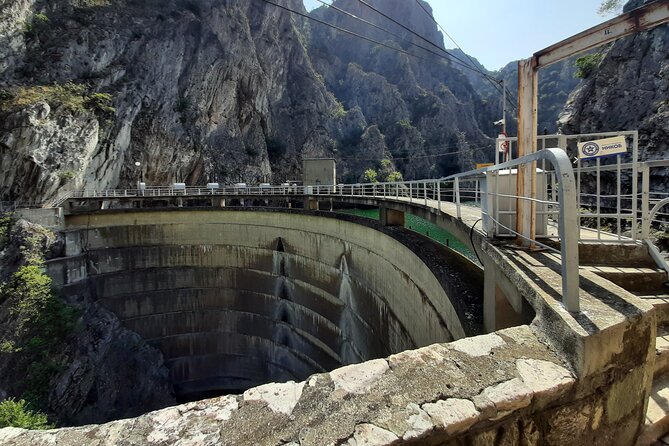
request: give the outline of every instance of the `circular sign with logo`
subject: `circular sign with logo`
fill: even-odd
[[[588,142],[582,146],[582,152],[585,156],[590,157],[594,156],[598,154],[600,150],[600,148],[598,144],[593,142]]]

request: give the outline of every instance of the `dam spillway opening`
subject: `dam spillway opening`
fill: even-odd
[[[116,315],[124,325],[162,353],[178,401],[184,402],[225,394],[235,394],[269,382],[303,381],[311,375],[435,343],[440,343],[482,333],[482,270],[465,258],[420,235],[399,227],[386,227],[365,218],[314,211],[270,211],[263,209],[112,211],[68,216],[66,236],[66,257],[49,262],[48,271],[67,297],[93,300]]]

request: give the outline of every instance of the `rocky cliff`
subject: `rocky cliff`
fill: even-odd
[[[444,51],[443,39],[431,17],[431,7],[423,1],[424,10],[414,2],[374,0],[367,2],[380,13],[359,2],[351,0],[335,0],[333,6],[349,12],[383,29],[375,29],[332,8],[319,8],[312,14],[328,22],[409,52],[412,56],[378,46],[318,25],[310,25],[310,53],[316,69],[323,75],[325,83],[347,109],[360,111],[368,124],[376,125],[385,137],[385,147],[377,153],[388,152],[406,178],[412,179],[443,175],[488,159],[491,141],[479,126],[477,116],[483,107],[480,97]],[[353,140],[341,145],[343,158],[366,152],[365,142]],[[417,30],[424,40],[409,32],[395,22],[399,22],[412,30]],[[368,163],[373,164],[379,161],[372,156]]]
[[[669,25],[664,25],[653,30],[628,37],[617,42],[606,53],[598,68],[571,95],[565,109],[560,117],[560,129],[565,133],[586,133],[600,131],[639,130],[640,160],[666,158],[669,153]],[[665,183],[665,190],[669,185]]]
[[[482,158],[467,147],[489,142],[475,121],[481,101],[466,79],[446,62],[418,60],[344,35],[258,0],[54,0],[0,0],[0,199],[40,200],[51,197],[64,188],[129,187],[141,178],[151,185],[180,181],[189,183],[281,181],[299,177],[302,156],[336,156],[348,180],[356,177],[368,164],[392,157],[406,178],[440,175]],[[411,1],[376,1],[371,2],[443,46],[440,34],[425,12]],[[325,9],[313,14],[353,30],[365,26]],[[432,156],[434,145],[462,152],[467,156]],[[306,14],[301,0],[281,0],[281,4]],[[389,24],[370,10],[359,13],[384,26]],[[353,10],[356,2],[338,0],[335,4]],[[384,36],[382,40],[396,46],[392,37]]]
[[[558,119],[567,101],[569,95],[579,84],[581,80],[575,76],[576,70],[576,61],[580,56],[574,57],[554,64],[539,71],[539,90],[538,129],[540,134],[545,133],[552,134],[557,132]],[[478,115],[479,125],[487,134],[495,135],[499,128],[492,124],[502,117],[503,98],[501,94],[501,84],[496,88],[487,80],[473,71],[458,67],[481,97],[485,105],[482,113]],[[496,71],[489,71],[474,58],[471,58],[478,69],[500,82],[505,81],[508,94],[507,111],[507,134],[511,136],[517,136],[517,123],[516,114],[518,90],[518,61],[513,61]],[[465,53],[458,49],[449,50],[463,59],[469,57]]]
[[[258,1],[173,0],[169,1],[99,0],[70,0],[22,2],[2,1],[1,41],[11,43],[2,75],[2,115],[0,133],[0,156],[2,163],[0,190],[4,199],[50,197],[65,181],[78,188],[129,186],[142,177],[151,184],[164,184],[174,180],[190,182],[279,179],[296,172],[299,155],[330,155],[334,136],[345,116],[337,115],[338,104],[314,71],[294,18],[277,8]],[[291,0],[286,3],[294,9],[304,8],[299,0]],[[108,113],[99,113],[102,102]],[[52,91],[61,86],[65,91]]]
[[[62,240],[49,230],[22,220],[16,222],[0,217],[0,288],[0,400],[9,397],[26,399],[32,407],[45,412],[60,425],[98,423],[120,418],[136,416],[150,410],[164,407],[175,403],[168,370],[164,365],[162,354],[147,344],[139,335],[122,327],[117,317],[94,302],[73,295],[67,302],[50,290],[51,281],[41,270],[45,257],[57,256],[63,247]]]

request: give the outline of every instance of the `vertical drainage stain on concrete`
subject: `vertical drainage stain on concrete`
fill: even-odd
[[[352,307],[354,299],[353,291],[346,253],[344,252],[341,257],[339,270],[340,270],[340,282],[337,297],[344,305],[340,318],[339,327],[343,336],[340,352],[339,352],[342,364],[351,364],[359,362],[366,359],[356,349],[354,343],[360,339],[359,330],[356,329],[358,325],[356,322]]]

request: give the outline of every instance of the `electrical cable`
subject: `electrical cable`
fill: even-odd
[[[392,36],[418,48],[422,49],[432,54],[450,61],[451,59],[430,49],[423,46],[417,44],[401,36],[386,29],[381,26],[377,25],[350,12],[338,7],[333,4],[329,4],[324,0],[316,0],[320,3],[334,10],[351,18],[386,33],[391,36]]]
[[[483,265],[483,264],[477,252],[475,245],[473,241],[473,232],[476,225],[484,219],[480,218],[471,226],[470,230],[470,234],[469,236],[471,245],[476,256],[480,264]]]
[[[299,16],[316,22],[357,38],[364,40],[418,59],[429,61],[430,60],[412,53],[403,49],[394,47],[374,39],[362,35],[301,12],[273,2],[269,0],[259,0],[265,3],[279,8]],[[454,56],[444,49],[395,20],[379,11],[364,0],[357,0],[366,6],[392,21],[408,31],[424,40],[433,46],[460,61],[456,63],[474,71],[477,71],[458,58]],[[392,158],[396,160],[416,159],[454,155],[458,153],[463,153],[466,151],[460,151],[456,152],[450,152],[412,157],[408,157]],[[359,158],[343,158],[343,160],[352,160],[354,159],[362,161],[366,159]],[[377,158],[369,158],[371,162]],[[332,5],[327,6],[332,7]]]
[[[338,26],[331,24],[327,22],[292,9],[288,7],[278,4],[268,0],[259,0],[261,1],[292,13],[302,17],[316,22],[361,39],[378,45],[404,54],[413,57],[423,60],[429,61],[430,60],[423,57],[409,52],[400,48],[397,48],[376,40]]]
[[[418,5],[425,13],[437,26],[456,46],[467,58],[471,63],[472,65],[499,93],[503,94],[503,92],[499,90],[497,86],[502,82],[488,75],[481,70],[471,56],[465,52],[462,48],[425,7],[420,0],[415,0]],[[516,108],[516,106],[511,99],[507,96],[507,101],[512,107]],[[512,93],[505,87],[503,87],[506,91],[509,96],[513,97]]]
[[[316,22],[361,39],[418,59],[429,61],[429,59],[409,52],[401,48],[397,48],[374,39],[365,36],[319,19],[268,0],[259,0],[302,17]],[[481,75],[489,80],[497,80],[471,66],[470,66],[463,60],[444,49],[387,15],[370,5],[365,0],[357,0],[369,8],[383,16],[425,41],[450,57],[450,59],[421,46],[409,41],[408,42],[415,46],[465,68],[473,71]],[[395,34],[356,16],[340,8],[328,4],[321,0],[318,1],[336,10],[351,16],[356,19],[380,29],[396,37],[401,38]],[[497,88],[495,88],[498,93],[503,93]],[[402,38],[406,42],[407,39]]]

